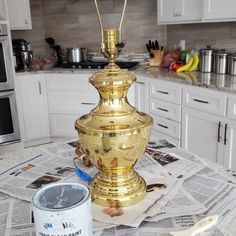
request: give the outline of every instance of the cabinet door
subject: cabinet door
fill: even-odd
[[[146,78],[144,79],[147,81],[141,80],[139,80],[135,82],[135,106],[138,110],[139,111],[146,113],[149,113],[148,105],[149,101],[148,94],[148,82]]]
[[[47,103],[47,98],[45,80],[43,75],[28,75],[24,76],[16,76],[20,81],[20,87],[21,105],[20,109],[22,109],[23,120],[24,128],[24,141],[27,142],[38,139],[47,138],[51,137],[50,136],[49,123],[49,119]]]
[[[225,167],[230,169],[236,171],[236,122],[234,121],[228,121],[227,123],[227,127],[225,127],[225,131],[224,135],[226,139],[224,143],[225,147],[224,163]]]
[[[197,22],[201,22],[203,5],[201,0],[195,1],[197,0],[158,0],[158,23],[161,24],[175,24],[184,23]]]
[[[6,20],[7,16],[6,18],[6,13],[5,0],[0,0],[0,20]]]
[[[223,133],[222,120],[220,124],[221,117],[220,117],[203,112],[197,111],[187,108],[183,108],[182,117],[182,144],[183,148],[202,157],[209,159],[209,160],[223,164],[223,147],[222,145]]]
[[[229,20],[235,19],[236,21],[236,1],[234,0],[223,0],[225,1],[219,0],[204,0],[204,14],[203,16],[204,20],[226,21],[231,21]]]
[[[11,30],[21,30],[32,29],[31,15],[30,10],[30,5],[29,0],[7,0],[8,8],[8,12]]]
[[[158,0],[157,8],[158,16],[158,22],[159,24],[163,23],[172,22],[176,21],[178,5],[177,7],[177,0]]]

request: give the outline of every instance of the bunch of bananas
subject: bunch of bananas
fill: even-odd
[[[190,72],[194,70],[198,67],[199,62],[199,58],[198,54],[190,54],[190,57],[187,63],[184,65],[180,67],[176,70],[177,74],[179,72]]]

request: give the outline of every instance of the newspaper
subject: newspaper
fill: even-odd
[[[149,143],[146,156],[144,156],[135,168],[147,182],[148,185],[152,184],[161,183],[165,188],[156,190],[148,193],[144,201],[133,206],[121,209],[118,208],[119,216],[111,216],[109,210],[93,204],[93,214],[95,219],[93,223],[94,235],[135,235],[150,236],[154,235],[165,236],[171,231],[181,230],[191,226],[207,215],[218,213],[220,216],[220,221],[218,225],[202,235],[215,235],[219,236],[226,235],[236,235],[236,232],[233,220],[236,214],[235,191],[234,179],[215,171],[210,165],[206,166],[204,162],[195,155],[187,152],[182,149],[177,148],[169,142],[165,140],[160,141]],[[72,160],[75,155],[75,148],[78,142],[61,142],[39,147],[36,150],[32,149],[30,154],[25,158],[4,169],[0,168],[0,191],[5,192],[0,194],[0,235],[11,236],[35,236],[30,202],[33,193],[40,187],[48,183],[60,181],[67,182],[83,182],[75,174],[75,169]],[[87,167],[77,161],[78,166],[92,176],[97,173],[97,169],[93,167]],[[24,214],[20,213],[20,209],[24,209]],[[23,152],[18,154],[23,157]],[[196,186],[200,188],[196,192]],[[228,234],[233,231],[235,234]],[[6,193],[14,197],[9,197]]]
[[[204,204],[199,203],[196,199],[183,188],[181,187],[179,192],[174,196],[174,198],[169,201],[168,202],[155,216],[152,217],[148,217],[144,220],[147,221],[154,222],[162,220],[167,218],[180,216],[194,214],[199,214],[203,213],[207,210]]]

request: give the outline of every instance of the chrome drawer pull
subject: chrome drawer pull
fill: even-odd
[[[160,124],[156,124],[159,126],[163,128],[168,129],[168,126],[167,126]]]
[[[162,107],[158,107],[156,108],[162,111],[168,112],[168,110],[166,109],[160,108]]]
[[[228,144],[227,143],[227,124],[226,122],[225,127],[224,140],[224,145]]]
[[[220,135],[220,131],[221,125],[221,121],[219,121],[218,126],[218,141],[219,143],[221,138]]]
[[[80,104],[85,105],[96,105],[96,103],[89,103],[83,102]]]
[[[170,94],[168,92],[157,90],[158,93],[166,94]]]
[[[144,85],[146,83],[143,82],[135,81],[135,83]]]
[[[194,101],[202,103],[209,104],[209,102],[207,101],[197,99],[193,99]]]

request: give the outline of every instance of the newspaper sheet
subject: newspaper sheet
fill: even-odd
[[[118,209],[118,211],[123,210],[123,215],[112,217],[110,209],[98,208],[95,212],[96,217],[93,223],[96,235],[119,235],[166,236],[168,232],[183,229],[192,225],[207,215],[218,213],[220,214],[220,221],[216,228],[213,228],[203,235],[209,235],[220,236],[224,235],[220,230],[228,233],[228,231],[235,232],[235,223],[232,223],[235,215],[235,189],[233,184],[226,182],[230,180],[227,175],[223,176],[209,167],[203,166],[201,159],[196,156],[181,149],[176,148],[166,140],[149,143],[149,154],[141,160],[135,168],[147,181],[148,184],[163,184],[167,186],[163,189],[156,190],[148,193],[147,197],[150,196],[151,202],[141,202],[148,208],[140,207],[141,211],[137,213],[137,209],[133,209],[134,217],[129,217],[131,213],[127,209]],[[73,160],[76,143],[70,142],[70,146],[65,142],[60,142],[37,148],[37,152],[32,150],[33,155],[29,156],[22,161],[10,166],[6,169],[0,171],[0,190],[19,199],[27,200],[28,202],[15,199],[0,193],[0,215],[0,233],[5,231],[7,236],[35,236],[33,228],[32,214],[30,208],[31,195],[40,187],[48,183],[59,181],[70,182],[76,182],[80,181],[74,172]],[[96,168],[89,168],[78,162],[79,167],[84,170],[92,176],[96,174]],[[157,217],[158,222],[140,222],[148,216],[153,216]],[[19,209],[26,209],[24,216],[21,222]],[[189,209],[183,207],[184,200],[189,204]],[[192,185],[200,187],[199,191],[195,191]],[[153,154],[152,150],[157,151],[157,154]],[[217,186],[217,188],[213,188],[211,184]],[[172,191],[167,188],[173,186]],[[164,183],[165,178],[169,180]],[[160,215],[160,212],[165,213]],[[131,225],[135,227],[127,226]]]
[[[179,192],[174,196],[174,198],[169,201],[168,202],[158,213],[158,214],[152,217],[148,217],[144,220],[147,221],[153,222],[162,220],[167,218],[180,216],[194,214],[199,214],[204,213],[206,210],[206,206],[200,203],[188,193],[185,189],[181,187]]]

